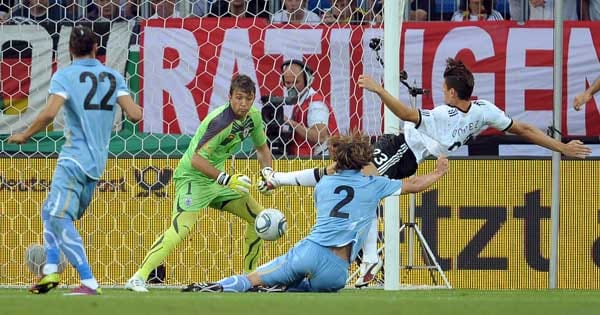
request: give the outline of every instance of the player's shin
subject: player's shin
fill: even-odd
[[[362,262],[368,264],[377,263],[379,259],[378,257],[377,250],[378,228],[378,220],[376,217],[372,222],[368,232],[367,237],[364,243],[363,248],[363,255]]]
[[[222,207],[222,209],[239,217],[247,222],[243,248],[244,252],[244,272],[248,273],[254,270],[256,267],[262,251],[263,242],[257,234],[254,228],[254,221],[256,217],[264,208],[250,196],[248,195],[241,198],[229,201]]]
[[[91,268],[88,262],[81,236],[76,229],[71,218],[65,218],[51,217],[47,222],[49,228],[53,234],[57,236],[60,248],[67,258],[71,265],[72,265],[77,269],[82,283],[86,286],[94,290],[98,288],[98,284],[92,273]]]
[[[223,287],[223,292],[246,292],[253,286],[247,276],[243,275],[235,275],[223,279],[217,282]]]
[[[60,252],[59,245],[57,240],[57,236],[49,229],[48,224],[48,220],[50,216],[47,214],[43,214],[44,244],[44,249],[46,253],[47,259],[42,271],[43,274],[46,275],[58,272],[58,265],[60,261]]]
[[[154,243],[146,255],[142,263],[140,268],[136,273],[136,275],[139,279],[146,280],[149,274],[162,263],[162,262],[183,239],[185,239],[192,229],[196,222],[198,214],[198,212],[184,211],[173,214],[172,224]]]

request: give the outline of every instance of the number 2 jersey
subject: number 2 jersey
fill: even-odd
[[[116,112],[117,97],[130,94],[122,74],[105,66],[95,59],[76,59],[68,66],[57,71],[52,77],[48,94],[55,94],[65,99],[63,110],[65,124],[64,129],[65,142],[59,155],[59,160],[72,160],[89,177],[96,180],[100,178],[105,167],[108,154],[108,147]]]
[[[443,154],[447,156],[450,152],[467,143],[470,139],[478,134],[489,126],[498,130],[505,131],[511,127],[513,122],[506,114],[492,103],[485,100],[472,101],[468,111],[464,112],[454,106],[446,105],[439,105],[430,110],[419,110],[420,120],[418,124],[410,122],[405,122],[404,129],[404,134],[406,142],[416,158],[418,164],[425,158],[430,155],[438,156]]]
[[[317,212],[316,222],[306,239],[325,247],[342,247],[352,243],[351,262],[355,259],[358,252],[361,248],[372,222],[376,217],[376,210],[380,200],[395,193],[399,193],[402,186],[402,181],[387,178],[382,176],[366,176],[356,170],[344,170],[330,176],[325,176],[315,185],[314,201]]]

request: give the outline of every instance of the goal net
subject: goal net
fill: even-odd
[[[311,120],[322,122],[322,115],[313,117],[312,108],[302,108],[304,119],[295,112],[293,104],[278,104],[278,99],[287,95],[282,73],[282,63],[296,59],[305,65],[304,73],[315,72],[307,80],[310,85],[308,93],[323,97],[314,100],[326,105],[325,124],[333,117],[332,133],[346,133],[352,129],[360,129],[373,137],[381,133],[381,104],[373,98],[363,102],[362,92],[356,86],[356,78],[364,71],[380,79],[383,70],[368,47],[369,39],[382,36],[381,25],[372,23],[375,14],[367,2],[361,5],[351,2],[339,8],[352,14],[324,24],[323,12],[302,7],[285,12],[283,4],[273,7],[262,1],[247,1],[246,13],[239,17],[229,17],[236,8],[221,8],[219,2],[208,1],[204,9],[212,9],[202,18],[194,17],[195,4],[166,0],[140,4],[136,11],[138,17],[127,20],[126,13],[133,8],[115,6],[115,2],[94,3],[73,12],[82,14],[76,18],[63,15],[71,8],[62,3],[48,3],[48,14],[56,9],[63,13],[59,19],[39,21],[14,17],[0,27],[1,63],[0,74],[2,90],[3,114],[0,124],[3,135],[23,131],[43,109],[52,72],[69,65],[68,39],[74,22],[92,27],[101,40],[97,59],[125,74],[134,97],[144,108],[143,120],[137,124],[130,123],[119,114],[115,122],[108,163],[87,213],[77,226],[81,233],[94,274],[102,285],[121,285],[136,271],[153,241],[169,227],[174,191],[172,177],[178,162],[200,122],[215,108],[227,102],[230,79],[238,73],[248,75],[257,83],[256,108],[269,107],[301,123],[315,125]],[[50,186],[58,152],[64,142],[63,123],[60,113],[46,133],[38,133],[29,143],[19,146],[2,142],[0,197],[2,201],[1,265],[0,285],[28,285],[34,278],[23,262],[25,249],[30,243],[43,243],[40,210]],[[151,282],[179,285],[197,281],[215,281],[225,276],[242,272],[244,222],[230,214],[212,209],[204,209],[194,230],[150,277]],[[284,253],[310,231],[315,219],[312,188],[286,187],[267,197],[253,190],[252,194],[263,206],[281,209],[287,217],[289,226],[286,236],[275,242],[266,242],[260,264]],[[289,134],[282,125],[281,117],[265,111],[263,116],[273,150],[275,171],[287,171],[326,166],[329,162],[328,156],[307,140]],[[245,174],[256,180],[260,169],[251,142],[245,141],[236,156],[226,165],[226,171]],[[63,276],[65,283],[77,284],[77,273],[69,267]],[[306,23],[288,23],[299,11],[306,15]]]

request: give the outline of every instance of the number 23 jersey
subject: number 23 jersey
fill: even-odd
[[[444,105],[435,106],[433,110],[419,110],[420,120],[418,124],[410,122],[405,122],[404,129],[407,144],[413,152],[418,163],[428,156],[448,155],[452,151],[467,143],[470,139],[478,134],[489,126],[497,130],[506,131],[512,126],[513,120],[492,103],[485,100],[477,100],[471,102],[468,111],[464,112],[454,106]]]

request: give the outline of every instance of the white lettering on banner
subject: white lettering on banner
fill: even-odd
[[[456,56],[461,50],[468,49],[473,53],[476,61],[487,59],[495,55],[492,38],[487,31],[479,27],[464,27],[454,28],[445,35],[438,48],[435,55],[431,77],[432,77],[432,95],[435,104],[444,103],[442,90],[443,80],[443,73],[445,69],[447,58]],[[491,73],[473,73],[474,79],[476,83],[472,96],[482,99],[486,99],[493,103],[495,102],[494,91],[495,93],[495,74]]]
[[[36,25],[5,25],[0,32],[0,48],[5,42],[12,41],[27,41],[32,48],[31,57],[30,84],[27,108],[18,115],[6,115],[0,112],[0,132],[5,133],[12,133],[22,131],[30,125],[34,118],[41,112],[44,107],[52,73],[51,69],[52,61],[52,39],[45,29]],[[26,114],[30,119],[23,119]]]
[[[256,75],[256,68],[254,64],[249,35],[247,29],[226,29],[218,60],[217,71],[214,78],[213,87],[213,92],[211,96],[209,112],[216,108],[226,103],[228,99],[230,84],[234,72],[235,64],[237,64],[238,73],[248,75],[254,82],[258,82]],[[256,100],[260,99],[260,95],[258,87],[255,97]],[[257,106],[257,101],[254,105]]]
[[[163,133],[163,91],[168,92],[171,97],[181,131],[185,134],[193,134],[197,128],[200,122],[197,111],[196,103],[187,85],[195,79],[198,66],[198,44],[192,32],[183,29],[146,27],[144,31],[144,59],[143,64],[144,86],[148,88],[143,88],[144,108],[143,115],[145,132]],[[179,55],[177,67],[167,69],[163,68],[165,48],[175,49]]]
[[[531,110],[527,111],[525,107],[525,90],[553,90],[553,70],[552,65],[546,67],[540,66],[535,66],[527,67],[526,62],[527,50],[553,50],[553,29],[549,28],[511,28],[508,33],[506,55],[506,68],[505,73],[506,83],[506,107],[505,112],[511,117],[518,120],[529,123],[543,130],[552,122],[552,110]],[[548,104],[548,108],[552,109],[552,104]],[[533,105],[545,105],[543,104],[530,104]]]
[[[405,65],[401,68],[407,72],[408,77],[407,82],[418,87],[423,87],[423,61],[424,29],[406,29],[404,40],[405,46],[403,58],[401,62]],[[399,98],[406,104],[412,104],[412,98],[404,85],[400,85],[400,89]],[[419,105],[418,102],[423,99],[419,96],[417,99],[417,104],[413,104],[418,108],[422,108],[422,104]]]
[[[589,28],[573,28],[570,33],[567,64],[567,78],[568,86],[564,87],[567,89],[567,130],[564,130],[570,135],[586,135],[585,108],[579,111],[575,111],[572,106],[572,102],[576,95],[586,90],[588,86],[587,87],[586,83],[590,85],[600,76],[600,62],[598,56],[594,53],[589,53],[594,51],[594,43]],[[598,92],[594,97],[595,102],[598,110],[600,110],[600,95]]]
[[[334,112],[336,119],[338,130],[341,134],[347,134],[350,128],[350,122],[351,116],[358,114],[350,111],[350,94],[351,86],[350,81],[351,77],[350,68],[351,61],[350,50],[350,41],[351,29],[344,28],[342,29],[333,29],[330,35],[330,72],[331,87],[330,102]]]
[[[363,89],[362,92],[362,114],[361,118],[362,128],[362,132],[368,135],[377,135],[381,134],[383,117],[382,114],[382,103],[380,99],[376,94]],[[372,38],[382,38],[383,34],[383,29],[365,29],[363,35],[362,41],[363,53],[362,59],[363,73],[372,77],[377,82],[383,82],[383,76],[384,70],[380,63],[377,61],[375,52],[369,48],[369,43]],[[380,50],[382,59],[383,57],[383,48]]]
[[[322,50],[322,36],[323,30],[319,29],[267,29],[265,35],[265,54],[270,55],[283,55],[284,60],[293,59],[303,60],[303,55],[310,55],[321,54]]]

